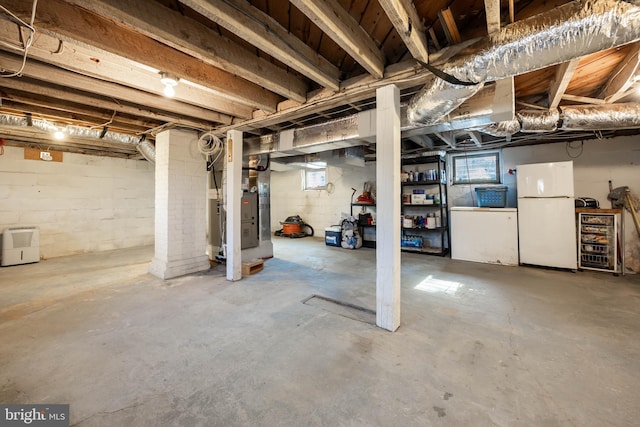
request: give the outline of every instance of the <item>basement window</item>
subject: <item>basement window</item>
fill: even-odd
[[[496,151],[494,152],[485,152],[477,154],[459,154],[451,156],[453,184],[496,184],[500,183],[500,153]]]
[[[326,162],[311,162],[306,164],[306,167],[302,171],[303,190],[321,190],[326,189],[327,177]]]

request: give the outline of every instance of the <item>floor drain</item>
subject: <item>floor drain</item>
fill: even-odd
[[[372,310],[349,303],[340,301],[330,298],[314,294],[302,301],[303,304],[320,308],[338,315],[362,322],[374,325],[376,324],[376,312]]]

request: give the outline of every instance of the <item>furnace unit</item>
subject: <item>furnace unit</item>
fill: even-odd
[[[259,236],[258,193],[256,192],[244,192],[241,201],[241,249],[253,248],[259,246]]]

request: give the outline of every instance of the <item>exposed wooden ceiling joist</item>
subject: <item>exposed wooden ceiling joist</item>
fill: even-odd
[[[593,104],[598,105],[607,103],[606,102],[606,101],[602,99],[589,97],[579,96],[567,94],[563,94],[562,97],[563,100],[587,104]]]
[[[368,34],[363,30],[355,19],[334,0],[289,0],[326,34],[341,47],[356,61],[375,77],[382,78],[385,62],[384,55]]]
[[[368,74],[350,79],[342,83],[340,92],[335,92],[325,89],[310,93],[307,102],[298,108],[280,111],[264,117],[260,117],[231,126],[225,126],[218,128],[216,132],[223,133],[232,128],[242,130],[271,126],[284,121],[290,121],[321,112],[345,104],[357,102],[374,97],[377,88],[390,84],[396,84],[401,90],[410,87],[422,84],[430,78],[431,74],[426,71],[412,60],[385,67],[385,79],[377,79]]]
[[[49,0],[39,3],[35,22],[39,31],[72,42],[79,41],[139,63],[177,76],[213,89],[228,100],[272,112],[276,110],[276,105],[282,98],[258,85],[237,77],[218,68],[205,64],[201,60],[167,46],[136,32],[128,30],[89,12],[60,0]],[[29,16],[31,12],[31,3],[18,0],[3,0],[3,4],[17,15],[23,17]]]
[[[440,46],[436,33],[432,26],[428,31],[432,41],[437,50],[440,50],[441,48],[441,44]]]
[[[479,133],[481,132],[473,131],[468,131],[467,133],[471,139],[477,147],[481,147],[483,142],[482,134]]]
[[[24,78],[0,79],[0,88],[4,88],[3,97],[26,103],[33,103],[50,108],[69,108],[69,111],[87,111],[81,107],[77,107],[67,106],[67,103],[73,103],[79,106],[90,106],[101,109],[150,119],[156,121],[174,123],[199,129],[207,129],[211,126],[211,122],[195,119],[188,119],[181,115],[156,111],[127,103],[117,101],[111,98],[104,98],[82,93],[53,84],[41,85],[36,81]],[[31,96],[17,95],[16,90]]]
[[[214,123],[224,123],[229,121],[229,117],[207,109],[191,105],[184,104],[177,101],[147,93],[139,90],[131,89],[115,83],[108,82],[66,71],[50,65],[46,65],[34,60],[27,62],[22,75],[46,82],[60,84],[75,89],[121,100],[165,111],[178,111],[182,114]],[[23,61],[18,56],[0,52],[0,61],[12,69],[18,69]]]
[[[454,132],[445,132],[441,133],[435,133],[435,135],[443,141],[453,149],[457,148],[456,138],[455,137],[453,133]]]
[[[561,64],[557,68],[554,80],[551,83],[549,91],[549,108],[556,108],[559,104],[569,84],[580,61],[580,57]]]
[[[640,43],[635,43],[634,45],[623,61],[618,65],[611,75],[610,79],[606,83],[600,93],[599,97],[605,99],[608,103],[615,102],[623,97],[634,82],[634,77],[637,75],[640,64]]]
[[[35,117],[57,117],[63,124],[68,120],[84,121],[94,129],[116,117],[111,124],[136,134],[146,127],[146,133],[181,125],[220,132],[236,129],[257,135],[319,123],[375,107],[375,89],[393,83],[401,89],[403,105],[433,76],[409,58],[421,58],[438,67],[476,50],[472,45],[513,19],[516,11],[519,19],[547,12],[572,0],[436,0],[324,0],[319,6],[310,0],[292,0],[300,5],[320,8],[318,26],[290,2],[278,0],[68,0],[39,1],[35,25],[38,37],[29,52],[25,78],[0,79],[0,95],[6,100],[0,112],[31,110]],[[576,103],[637,102],[640,98],[632,89],[638,58],[631,45],[594,53],[581,60],[572,78],[561,72],[552,88],[557,65],[519,75],[512,81],[506,78],[489,85],[442,121],[429,127],[412,124],[403,116],[403,138],[416,137],[410,149],[431,150],[428,139],[431,134],[433,149],[447,149],[451,146],[432,135],[456,130],[460,138],[469,138],[466,132],[502,119],[513,119],[514,107],[546,109],[562,100]],[[171,101],[160,95],[159,71],[175,74],[181,81],[177,89],[177,98]],[[368,65],[368,53],[355,52],[373,44],[384,54],[384,75]],[[32,1],[4,0],[3,5],[23,18],[30,17]],[[9,26],[15,26],[7,15],[0,10],[0,43],[7,38]],[[229,7],[234,11],[221,15],[202,12],[198,7]],[[446,49],[440,49],[445,30],[451,33],[461,33]],[[440,50],[427,55],[427,41],[422,25],[427,23],[433,40],[428,45]],[[368,35],[363,41],[347,35],[359,28]],[[314,71],[322,89],[305,77]],[[484,135],[484,147],[495,138]],[[332,13],[347,19],[349,23],[331,17]],[[0,50],[21,53],[4,45]],[[369,68],[362,75],[362,67],[353,57]],[[485,8],[486,21],[477,19]],[[31,65],[41,66],[35,74]],[[489,36],[485,41],[498,42]]]
[[[318,54],[302,41],[291,34],[269,15],[252,6],[246,0],[229,0],[223,1],[201,0],[181,0],[180,2],[186,5],[252,44],[261,50],[300,72],[325,87],[337,91],[339,87],[339,71],[337,67]]]
[[[429,149],[433,149],[434,147],[434,142],[432,138],[427,135],[414,135],[409,138],[410,140],[419,146],[425,148]]]
[[[283,69],[260,57],[194,20],[161,5],[150,9],[144,2],[125,0],[66,0],[69,2],[107,17],[149,37],[199,59],[206,63],[253,82],[287,98],[302,102],[306,99],[307,86],[305,82]]]
[[[490,34],[496,32],[500,30],[501,23],[500,4],[500,0],[484,0],[486,18],[487,26],[487,33]]]
[[[429,63],[429,58],[426,35],[424,26],[412,2],[408,0],[379,0],[379,2],[409,51],[413,57],[426,63]],[[437,45],[438,50],[440,45]]]
[[[88,76],[120,84],[160,95],[163,88],[158,73],[137,66],[133,62],[104,51],[68,42],[63,42],[58,39],[45,34],[39,34],[29,49],[29,58],[56,65],[56,66]],[[180,85],[175,88],[176,93],[175,100],[220,112],[224,123],[231,123],[233,116],[248,118],[252,117],[252,109],[245,105],[234,103],[188,85]],[[12,24],[6,21],[0,20],[0,33],[15,35],[17,42],[19,35],[16,31],[12,32]]]
[[[455,19],[452,13],[450,8],[442,9],[438,14],[439,18],[449,44],[456,44],[462,41]]]

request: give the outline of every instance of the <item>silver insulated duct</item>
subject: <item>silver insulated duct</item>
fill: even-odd
[[[640,127],[640,104],[632,103],[628,104],[616,104],[560,107],[561,111],[560,117],[561,121],[560,129],[567,130],[606,130],[632,128],[636,128]]]
[[[502,122],[483,127],[477,130],[490,135],[500,137],[514,134],[518,132],[527,133],[549,133],[557,130],[580,131],[612,130],[634,128],[640,128],[640,103],[627,103],[623,104],[582,105],[574,106],[562,106],[558,109],[544,110],[521,110],[516,113],[517,120]]]
[[[70,125],[59,127],[45,120],[4,114],[0,114],[0,126],[21,127],[25,128],[29,127],[37,129],[48,133],[52,133],[58,130],[62,130],[67,136],[82,139],[90,139],[131,146],[135,146],[142,155],[151,163],[155,163],[155,147],[147,140],[142,141],[141,137],[137,136],[112,132],[101,129],[94,129]]]
[[[552,109],[550,110],[521,110],[516,113],[517,118],[521,124],[521,131],[525,133],[552,132],[557,130],[560,117],[559,109]]]
[[[471,87],[453,84],[434,76],[410,102],[408,110],[409,122],[429,125],[436,123],[481,89],[485,83],[518,75],[571,60],[582,56],[640,40],[640,8],[634,3],[612,0],[581,0],[564,5],[549,11],[507,26],[470,47],[475,53],[462,56],[442,66],[441,70],[461,81],[477,83]]]
[[[155,165],[155,161],[156,157],[155,147],[150,141],[145,139],[137,144],[136,148],[146,160]]]
[[[500,122],[491,124],[478,129],[481,132],[490,135],[494,136],[499,137],[509,136],[519,132],[521,128],[521,123],[516,119],[512,119],[514,120]]]

